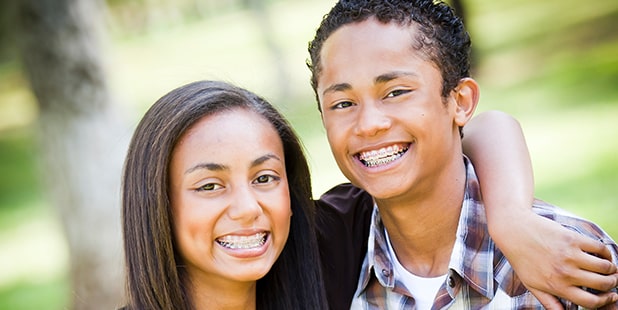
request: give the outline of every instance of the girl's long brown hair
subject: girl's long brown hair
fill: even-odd
[[[163,96],[147,111],[138,125],[131,141],[125,163],[122,182],[122,218],[127,278],[127,309],[193,309],[187,275],[180,258],[173,238],[171,208],[168,192],[169,182],[168,172],[171,154],[177,142],[184,132],[203,117],[235,109],[245,109],[261,115],[275,127],[283,143],[293,216],[286,246],[268,274],[257,282],[257,309],[326,309],[325,300],[319,265],[319,257],[314,227],[314,206],[311,196],[310,173],[301,143],[289,124],[273,106],[258,96],[248,91],[223,82],[211,81],[198,81],[178,88]]]

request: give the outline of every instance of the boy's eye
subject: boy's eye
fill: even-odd
[[[353,103],[349,101],[343,101],[338,103],[331,107],[333,108],[330,109],[342,109],[347,108],[353,106]]]
[[[398,90],[394,90],[387,94],[386,98],[390,98],[395,97],[411,92],[411,90],[405,89],[396,89]]]

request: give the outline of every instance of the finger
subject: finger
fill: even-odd
[[[618,273],[607,275],[580,269],[572,272],[566,280],[573,286],[570,287],[587,287],[599,292],[607,292],[614,288],[618,285]]]
[[[544,292],[537,290],[533,289],[529,289],[532,294],[536,297],[545,309],[549,309],[553,310],[556,309],[560,310],[564,309],[564,308],[558,299],[554,296]]]
[[[615,292],[607,292],[596,294],[587,291],[579,287],[570,287],[564,292],[570,296],[570,301],[576,304],[585,308],[598,308],[609,304],[616,303],[618,296]]]
[[[618,310],[618,295],[617,293],[617,297],[613,298],[611,302],[608,304],[604,306],[599,308],[601,310]]]
[[[616,264],[612,263],[611,261],[585,252],[581,252],[581,254],[574,256],[574,263],[581,269],[592,272],[604,275],[610,275],[614,274],[618,272]]]
[[[579,303],[574,301],[573,302],[585,308],[590,309],[594,309],[606,306],[610,307],[605,309],[616,309],[616,303],[618,300],[618,294],[611,292],[608,292],[597,295],[589,293],[585,296],[583,296],[583,301]]]
[[[611,262],[612,258],[611,252],[606,244],[601,240],[597,240],[581,235],[579,242],[581,250],[589,253],[600,258],[605,259]],[[614,271],[610,273],[614,273]]]

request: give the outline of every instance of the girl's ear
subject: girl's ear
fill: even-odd
[[[458,126],[463,127],[472,117],[477,106],[480,94],[479,86],[475,80],[471,78],[462,78],[458,85],[454,90],[454,98],[456,102],[456,111],[455,121]]]

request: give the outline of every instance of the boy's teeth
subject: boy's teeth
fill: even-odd
[[[232,249],[246,249],[253,248],[261,246],[265,243],[267,234],[265,232],[261,232],[253,235],[248,236],[228,235],[222,237],[217,239],[217,243],[218,243],[224,247]]]
[[[389,163],[401,157],[402,155],[408,149],[397,145],[388,147],[361,153],[359,155],[359,159],[368,167],[373,167]]]

